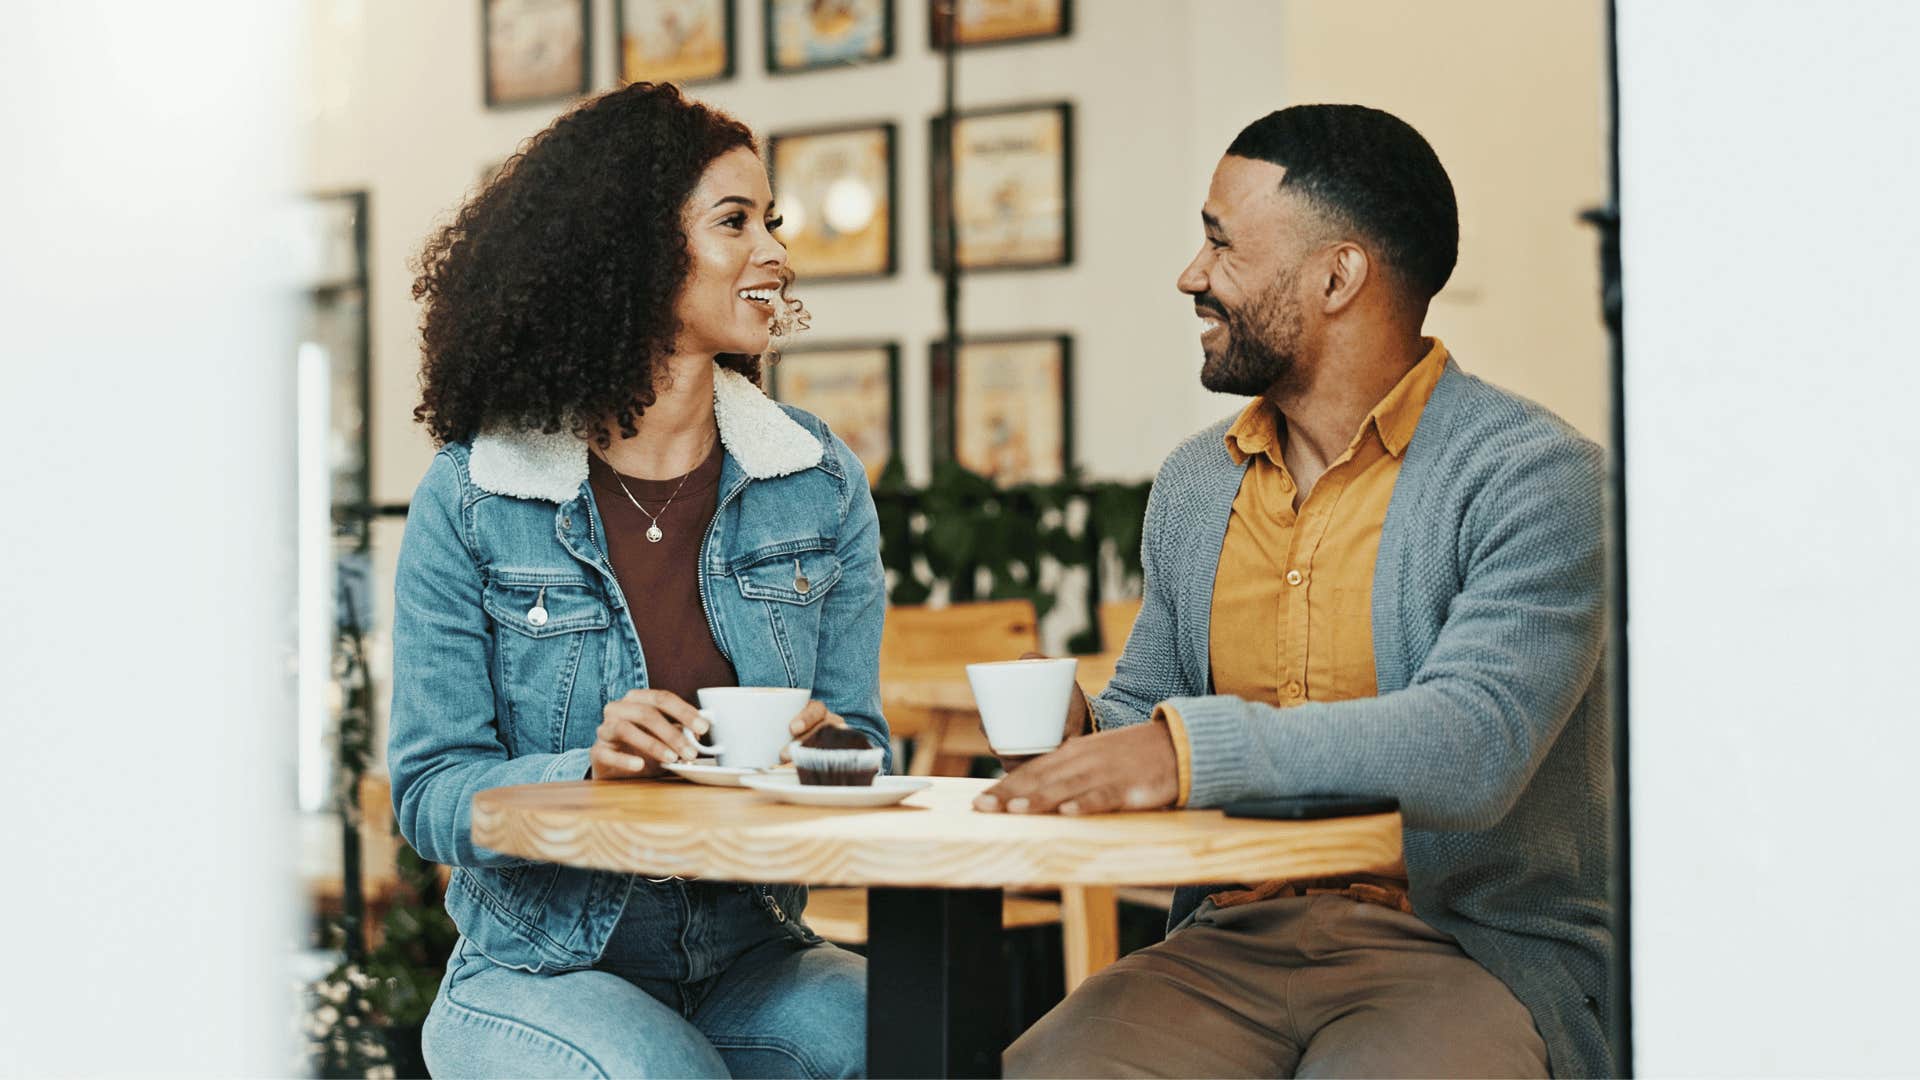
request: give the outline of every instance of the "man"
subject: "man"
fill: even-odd
[[[1006,1051],[1008,1075],[1612,1075],[1603,1026],[1608,994],[1610,753],[1603,685],[1602,454],[1545,410],[1465,374],[1421,325],[1456,263],[1458,228],[1453,188],[1430,146],[1407,124],[1376,109],[1318,105],[1276,111],[1242,130],[1216,169],[1202,214],[1206,242],[1178,280],[1202,320],[1203,385],[1256,398],[1245,410],[1177,447],[1157,476],[1146,517],[1144,606],[1111,685],[1090,705],[1076,694],[1063,747],[1021,766],[977,801],[980,811],[1088,813],[1317,793],[1395,796],[1405,817],[1404,864],[1332,880],[1244,882],[1177,892],[1167,941],[1129,956],[1091,979]]]

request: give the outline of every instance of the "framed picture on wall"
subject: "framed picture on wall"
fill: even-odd
[[[764,0],[766,69],[771,73],[783,74],[875,62],[893,56],[893,0]]]
[[[769,394],[776,400],[807,410],[820,418],[848,444],[866,468],[870,480],[877,479],[899,447],[899,346],[894,342],[825,344],[787,351],[769,368]]]
[[[961,342],[957,359],[949,363],[944,341],[932,343],[930,382],[935,459],[950,460],[1001,485],[1055,482],[1065,477],[1072,467],[1071,338],[1065,335],[1022,335],[1001,337],[975,337]]]
[[[895,271],[895,196],[894,125],[888,123],[812,130],[772,135],[769,141],[770,167],[777,206],[784,221],[778,237],[787,245],[789,261],[797,277],[807,281],[889,276]]]
[[[734,74],[734,23],[733,0],[615,0],[616,33],[619,43],[619,80],[622,85],[640,81],[687,85],[729,78]]]
[[[950,4],[957,5],[955,18],[958,47],[1005,44],[1066,36],[1071,32],[1071,0],[927,0],[930,47],[938,51],[946,46],[944,9]]]
[[[1067,103],[1002,107],[959,114],[950,140],[942,117],[934,117],[931,129],[933,196],[932,214],[934,269],[939,270],[947,261],[943,208],[947,195],[942,189],[941,154],[949,151],[954,157],[953,195],[961,270],[1017,269],[1066,265],[1072,261],[1072,106]]]
[[[589,92],[590,21],[588,0],[481,0],[485,105],[494,108],[563,100]]]

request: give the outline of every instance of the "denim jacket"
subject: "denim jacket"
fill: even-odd
[[[413,497],[397,568],[389,764],[397,822],[404,837],[423,857],[455,868],[445,905],[465,938],[496,962],[534,972],[582,969],[598,960],[625,904],[631,876],[534,862],[479,848],[470,837],[473,795],[500,786],[585,779],[603,705],[648,682],[639,635],[647,613],[628,606],[607,557],[603,526],[588,485],[586,445],[569,433],[489,433],[441,448]],[[773,402],[739,374],[716,367],[715,409],[724,456],[715,516],[700,550],[700,591],[713,637],[744,685],[803,687],[881,747],[888,746],[888,729],[879,709],[877,667],[885,599],[876,514],[862,463],[817,417]],[[767,917],[802,940],[816,940],[799,920],[807,899],[804,885],[753,885]]]

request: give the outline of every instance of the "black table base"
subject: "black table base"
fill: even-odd
[[[1001,944],[1002,892],[998,889],[936,889],[874,888],[868,892],[868,994],[867,1017],[868,1075],[878,1078],[1000,1077],[1000,1055],[1007,1041],[1004,1001],[1006,978]]]

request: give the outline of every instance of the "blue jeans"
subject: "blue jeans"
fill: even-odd
[[[527,1077],[853,1077],[865,1074],[865,961],[832,945],[810,943],[773,925],[746,894],[727,884],[637,881],[603,961],[592,969],[539,975],[494,963],[463,938],[457,946],[425,1027],[423,1045],[429,1068],[436,1077],[522,1076]]]

